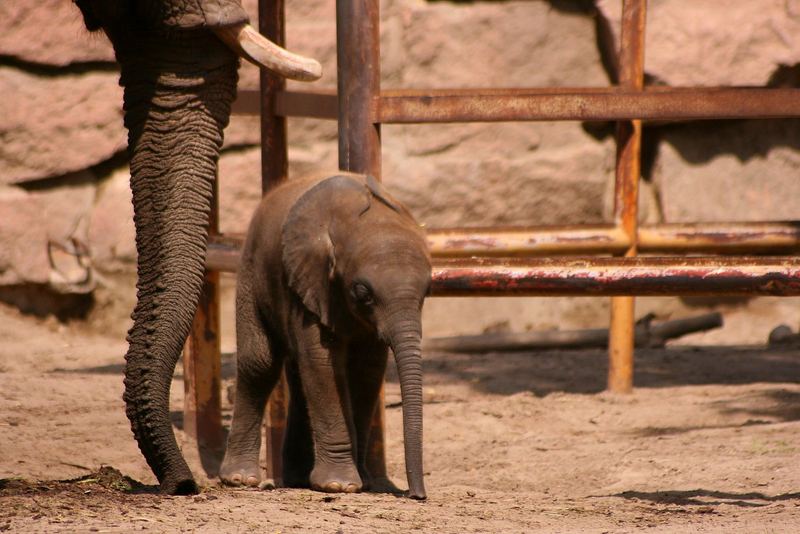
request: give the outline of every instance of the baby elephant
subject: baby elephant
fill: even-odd
[[[373,177],[342,173],[322,180],[302,179],[282,184],[265,196],[250,225],[239,268],[236,307],[238,349],[236,399],[226,454],[221,469],[221,479],[228,484],[256,486],[260,481],[259,467],[260,429],[265,402],[285,363],[291,394],[287,434],[284,449],[284,484],[330,492],[353,492],[387,485],[388,480],[371,480],[365,465],[370,426],[384,375],[389,346],[395,355],[402,395],[405,456],[410,498],[424,499],[422,451],[421,310],[430,285],[431,267],[424,234],[407,210],[388,195]]]

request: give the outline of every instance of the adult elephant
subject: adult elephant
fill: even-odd
[[[124,87],[124,120],[128,132],[138,263],[138,301],[132,316],[134,323],[128,335],[129,348],[126,357],[124,398],[133,433],[147,461],[160,483],[161,492],[172,494],[191,494],[198,488],[177,445],[169,417],[169,390],[174,369],[189,331],[202,286],[210,205],[219,152],[236,90],[239,54],[284,76],[309,80],[321,76],[319,63],[287,52],[267,41],[248,25],[248,17],[239,0],[75,0],[89,30],[103,29],[112,42],[121,70],[120,84]]]

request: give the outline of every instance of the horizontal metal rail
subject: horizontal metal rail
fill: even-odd
[[[577,254],[581,255],[606,254],[623,252],[629,247],[629,240],[624,231],[611,225],[587,225],[583,226],[565,227],[498,228],[466,228],[430,229],[426,233],[429,248],[433,257],[513,257],[537,255]]]
[[[800,117],[800,89],[726,88],[649,88],[642,91],[603,88],[587,89],[539,90],[535,89],[467,91],[439,90],[382,92],[378,123],[393,123],[532,121],[550,121],[573,120],[585,121],[650,120],[680,120]]]
[[[530,259],[515,261],[480,260],[443,262],[439,260],[434,264],[431,294],[437,296],[643,296],[710,295],[753,295],[800,296],[800,259],[774,258],[721,258],[717,257],[667,258],[628,257],[630,258]]]
[[[428,245],[434,257],[510,257],[540,255],[620,254],[630,246],[627,234],[613,225],[582,225],[573,227],[485,228],[432,229],[427,232]],[[753,223],[715,223],[643,225],[638,228],[638,251],[645,253],[781,254],[800,251],[800,222],[757,222]]]
[[[650,225],[643,225],[638,228],[638,248],[641,253],[661,253],[706,254],[710,253],[727,254],[788,254],[800,252],[800,221],[788,221],[786,222],[740,222],[718,223],[681,223]]]
[[[644,257],[622,258],[592,257],[586,258],[468,259],[448,260],[435,259],[431,294],[436,296],[596,296],[648,295],[653,296],[684,295],[751,295],[800,296],[800,258],[750,257],[723,258],[717,257],[663,258]],[[224,271],[235,271],[238,264],[239,251],[228,244],[210,243],[207,261],[209,268]]]
[[[439,258],[495,257],[520,257],[524,256],[612,254],[624,251],[629,245],[626,234],[612,225],[587,225],[572,227],[479,228],[431,229],[426,234],[432,256]],[[640,252],[648,253],[741,254],[786,254],[800,251],[800,222],[755,222],[751,223],[714,223],[646,225],[638,228],[638,243]],[[236,271],[243,235],[211,235],[209,241],[208,268],[231,272]]]
[[[500,121],[611,121],[639,119],[649,121],[670,121],[724,119],[756,119],[800,117],[800,88],[757,88],[741,87],[695,88],[649,87],[642,92],[613,88],[465,89],[386,90],[371,106],[375,123],[495,122]],[[335,120],[338,116],[335,90],[310,91],[284,91],[277,94],[275,114],[282,116],[296,116]],[[256,91],[241,90],[234,105],[234,114],[259,114],[259,103]]]

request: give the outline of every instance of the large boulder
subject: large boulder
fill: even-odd
[[[0,286],[28,283],[46,284],[49,280],[50,266],[47,251],[48,245],[47,228],[41,223],[43,210],[42,199],[18,187],[0,186],[0,244]]]
[[[769,120],[702,123],[674,127],[664,131],[654,174],[655,182],[660,194],[664,219],[669,222],[800,220],[800,172],[800,124],[795,120]]]
[[[613,169],[614,148],[610,140],[598,143],[575,122],[531,123],[384,126],[382,133],[385,182],[428,226],[557,224],[599,222],[607,210],[607,191]],[[400,0],[389,3],[387,21],[382,27],[383,87],[445,88],[474,87],[607,86],[596,45],[594,22],[590,11],[584,10],[585,2],[428,3]]]
[[[90,216],[88,227],[88,238],[93,265],[104,272],[130,271],[135,269],[137,255],[135,241],[135,229],[133,219],[132,195],[130,188],[130,170],[125,166],[112,171],[103,181],[98,190],[93,209]]]
[[[77,63],[94,62],[114,62],[113,50],[108,40],[102,32],[91,34],[85,29],[80,11],[70,0],[40,0],[36,2],[10,1],[0,2],[0,19],[3,29],[0,33],[0,55],[15,58],[20,61],[61,67]]]
[[[800,3],[796,0],[760,0],[756,2],[700,2],[693,0],[651,0],[648,4],[648,14],[646,22],[645,65],[647,72],[662,82],[672,86],[765,85],[781,65],[793,65],[800,62]],[[620,0],[596,0],[599,10],[610,21],[618,43],[621,4]]]
[[[417,217],[429,227],[554,224],[575,224],[603,221],[609,199],[606,193],[613,168],[613,146],[610,140],[602,144],[589,140],[576,125],[565,123],[514,124],[395,127],[385,129],[384,179],[393,192],[410,207]]]
[[[65,73],[60,76],[43,76],[11,67],[0,67],[0,94],[14,96],[0,99],[0,184],[16,183],[76,172],[106,160],[127,147],[127,140],[122,118],[122,91],[117,82],[119,74],[114,70],[102,70],[79,73]]]
[[[28,283],[49,285],[52,289],[65,293],[84,293],[94,288],[94,281],[91,275],[87,229],[95,193],[95,183],[93,175],[87,171],[63,178],[55,187],[30,190],[9,186],[0,187],[0,241],[3,245],[0,254],[0,286],[14,286]]]

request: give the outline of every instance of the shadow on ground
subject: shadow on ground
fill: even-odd
[[[758,492],[736,493],[700,489],[686,491],[676,490],[668,491],[646,492],[628,491],[612,495],[628,500],[648,501],[657,504],[662,504],[688,506],[712,506],[724,504],[748,508],[767,506],[772,503],[781,501],[794,500],[800,498],[800,493],[789,493],[772,496]]]
[[[572,393],[598,393],[605,390],[608,367],[607,352],[603,349],[512,353],[462,354],[434,353],[424,354],[424,369],[426,384],[447,383],[458,381],[472,384],[477,390],[494,394],[512,394],[529,390],[540,397],[558,391]],[[654,388],[690,385],[731,385],[757,383],[783,383],[800,381],[800,350],[778,350],[759,347],[705,346],[655,349],[637,349],[634,381],[636,387]],[[395,372],[390,369],[389,380],[397,382]],[[794,402],[800,399],[781,399]]]

